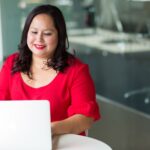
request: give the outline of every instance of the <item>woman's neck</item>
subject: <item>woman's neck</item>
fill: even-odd
[[[32,56],[32,59],[31,70],[39,69],[46,70],[50,68],[47,66],[48,58],[44,58]]]

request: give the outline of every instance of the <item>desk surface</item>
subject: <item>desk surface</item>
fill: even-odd
[[[53,150],[93,150],[91,149],[98,150],[112,150],[108,145],[101,141],[88,137],[77,135],[71,134],[67,134],[65,135],[57,136],[53,137]]]

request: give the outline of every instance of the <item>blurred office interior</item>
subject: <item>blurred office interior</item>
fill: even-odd
[[[150,150],[150,128],[150,55],[150,0],[12,0],[0,0],[0,63],[2,63],[8,55],[16,51],[20,38],[23,25],[27,15],[33,7],[42,4],[52,4],[58,6],[63,12],[66,21],[70,44],[69,52],[75,52],[76,56],[82,59],[85,63],[89,64],[91,73],[96,87],[97,98],[102,116],[101,120],[94,125],[89,131],[89,136],[96,138],[105,142],[115,150]]]

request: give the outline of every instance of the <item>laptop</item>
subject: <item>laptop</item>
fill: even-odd
[[[50,117],[50,105],[49,101],[45,100],[18,100],[14,101],[0,101],[0,150],[51,150],[52,148],[51,136]]]

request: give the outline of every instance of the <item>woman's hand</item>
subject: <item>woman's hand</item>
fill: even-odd
[[[52,122],[51,125],[51,130],[52,136],[55,135],[56,135],[56,131],[55,131],[57,128],[57,123],[59,122]]]
[[[75,115],[70,117],[64,120],[60,121],[52,122],[51,125],[52,135],[63,134],[70,134],[68,133],[78,134],[85,131],[90,128],[93,122],[93,119],[89,117],[84,116],[84,115],[77,114]]]

